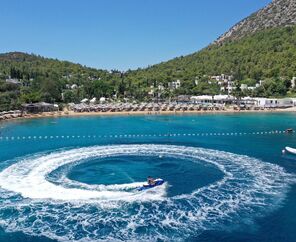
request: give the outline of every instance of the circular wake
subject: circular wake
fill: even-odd
[[[100,146],[61,151],[24,159],[13,164],[0,172],[0,224],[8,231],[21,231],[33,235],[41,235],[60,240],[150,240],[154,241],[158,239],[169,240],[184,239],[184,236],[195,236],[205,230],[222,228],[227,225],[249,221],[255,216],[263,213],[280,205],[291,183],[295,181],[293,177],[285,172],[282,168],[276,165],[265,163],[253,158],[214,150],[187,147],[162,145],[119,145],[117,146]],[[69,180],[65,174],[57,180],[50,180],[49,174],[66,165],[75,165],[93,158],[102,158],[122,155],[153,156],[163,156],[190,160],[194,162],[202,162],[216,166],[224,175],[223,179],[202,188],[197,188],[191,193],[168,198],[166,194],[166,186],[161,186],[146,192],[139,192],[134,189],[143,183],[135,183],[115,185],[89,185]]]

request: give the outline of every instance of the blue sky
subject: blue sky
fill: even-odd
[[[192,53],[206,46],[240,20],[272,1],[270,0],[46,0],[1,0],[0,29],[1,33],[0,44],[0,52],[19,51],[38,54],[48,57],[71,61],[96,68],[126,70],[155,64],[178,56]]]

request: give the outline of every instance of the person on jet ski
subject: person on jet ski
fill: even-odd
[[[155,185],[155,179],[150,176],[149,175],[147,179],[148,185],[153,186]]]

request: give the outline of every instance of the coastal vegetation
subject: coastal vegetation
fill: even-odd
[[[253,90],[245,90],[243,94],[239,87],[234,94],[238,96],[245,95],[264,97],[274,97],[293,96],[295,91],[291,86],[291,80],[296,74],[296,26],[266,29],[237,40],[227,41],[222,44],[213,44],[191,55],[178,57],[178,58],[142,69],[122,73],[116,70],[108,71],[91,68],[65,61],[61,61],[18,52],[4,54],[0,54],[0,110],[18,109],[21,103],[27,103],[43,101],[53,103],[59,103],[80,102],[83,98],[104,97],[115,99],[121,99],[126,98],[145,101],[157,98],[166,99],[173,98],[180,95],[224,94],[217,81],[211,79],[211,76],[225,74],[233,76],[233,81],[238,88],[241,84],[254,85],[263,79],[264,83]],[[170,88],[170,83],[179,80],[181,84],[179,88]]]
[[[116,79],[120,73],[116,71],[110,72],[87,67],[69,62],[46,58],[32,54],[28,54],[19,52],[15,52],[0,55],[0,110],[4,110],[17,108],[22,102],[36,102],[40,101],[53,102],[63,102],[62,93],[66,91],[65,96],[69,101],[77,101],[86,96],[92,95],[92,92],[106,92],[111,86],[112,80]],[[67,87],[73,85],[74,83],[77,88],[71,93],[67,92]],[[96,90],[92,85],[97,86]],[[106,89],[103,87],[109,87]]]
[[[266,96],[281,95],[286,95],[288,82],[292,77],[296,75],[296,27],[285,27],[265,30],[239,40],[227,42],[222,45],[218,45],[214,44],[198,52],[188,56],[182,56],[169,61],[130,73],[129,77],[136,81],[152,80],[156,80],[160,82],[167,82],[171,80],[178,79],[183,80],[183,88],[182,92],[193,94],[200,94],[209,92],[208,88],[214,87],[206,84],[208,80],[208,76],[217,75],[222,73],[234,76],[235,80],[241,83],[251,82],[255,83],[261,80],[266,80],[266,86],[259,90],[257,90],[258,94]],[[198,85],[193,85],[196,79],[200,81]]]

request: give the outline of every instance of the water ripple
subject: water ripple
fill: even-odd
[[[293,176],[285,172],[283,168],[250,157],[214,150],[180,146],[158,145],[119,145],[115,146],[99,146],[60,151],[44,155],[28,157],[15,163],[0,172],[0,224],[8,231],[22,231],[31,235],[42,235],[63,241],[74,240],[78,241],[123,240],[180,240],[190,236],[195,236],[205,230],[214,229],[219,229],[239,223],[251,223],[253,218],[259,214],[265,214],[281,205],[290,186],[296,180]],[[223,179],[204,187],[197,188],[191,193],[168,198],[166,194],[166,185],[141,194],[134,190],[140,183],[135,183],[116,185],[89,185],[69,180],[65,176],[60,180],[54,183],[48,179],[48,174],[67,164],[77,164],[91,158],[101,158],[120,155],[158,156],[166,156],[176,158],[186,158],[194,162],[211,163],[224,173]]]

